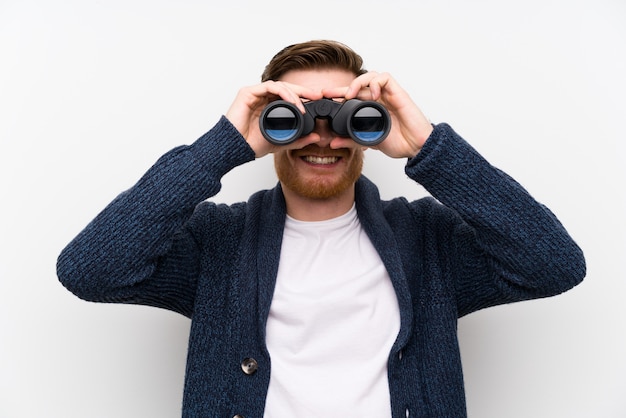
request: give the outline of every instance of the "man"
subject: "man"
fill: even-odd
[[[551,212],[537,202],[514,180],[490,165],[446,124],[432,126],[407,94],[389,74],[363,71],[361,58],[346,46],[333,41],[315,41],[289,46],[275,56],[265,70],[261,84],[241,89],[227,113],[209,132],[190,145],[179,147],[164,155],[132,188],[121,194],[66,247],[58,259],[58,277],[67,288],[85,300],[143,304],[170,309],[192,318],[183,405],[183,417],[337,417],[466,417],[462,372],[456,330],[458,317],[489,306],[559,294],[578,284],[586,274],[583,254]],[[265,105],[279,98],[294,104],[304,113],[304,102],[323,98],[375,100],[385,106],[393,121],[388,137],[374,148],[390,157],[407,159],[406,173],[438,199],[380,201],[376,187],[361,174],[363,147],[349,138],[335,135],[326,119],[317,119],[313,132],[288,145],[276,146],[265,140],[259,129],[259,117]],[[246,202],[227,206],[204,201],[219,192],[221,176],[237,166],[273,153],[279,184],[272,190],[258,192]]]

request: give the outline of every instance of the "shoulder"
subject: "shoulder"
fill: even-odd
[[[209,201],[205,201],[196,206],[193,214],[187,223],[186,227],[196,234],[204,234],[213,232],[219,234],[231,234],[243,228],[246,223],[256,219],[257,221],[264,212],[281,212],[281,208],[284,208],[284,201],[279,186],[273,189],[258,191],[249,198],[248,201],[229,204]],[[227,239],[229,235],[225,235],[221,238]]]
[[[404,197],[397,197],[390,200],[381,200],[377,186],[363,175],[357,182],[356,191],[357,207],[364,221],[378,222],[382,220],[378,217],[381,216],[390,224],[404,224],[408,226],[414,223],[424,223],[428,220],[438,219],[438,223],[443,223],[450,222],[457,223],[460,219],[456,212],[442,204],[434,198],[429,196],[410,201]]]
[[[418,228],[422,230],[427,229],[450,230],[464,221],[461,218],[456,212],[442,204],[433,197],[428,196],[416,200],[410,201],[403,197],[395,198],[391,200],[382,202],[383,215],[387,222],[395,229],[399,229]]]

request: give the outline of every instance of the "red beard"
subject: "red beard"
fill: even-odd
[[[339,195],[354,185],[361,174],[363,165],[363,150],[359,148],[354,150],[342,149],[327,151],[315,145],[310,145],[300,150],[290,151],[284,151],[275,154],[274,160],[276,173],[282,185],[296,194],[306,198],[315,199],[328,199]],[[324,174],[320,168],[319,173],[303,173],[297,168],[293,166],[293,160],[305,155],[317,155],[339,156],[347,162],[347,167],[338,177],[335,172],[328,175]]]

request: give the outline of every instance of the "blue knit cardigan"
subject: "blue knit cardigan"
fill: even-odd
[[[117,196],[62,252],[57,263],[58,278],[74,294],[88,301],[142,304],[169,309],[191,318],[182,415],[186,417],[262,417],[270,376],[271,360],[265,345],[265,328],[277,272],[286,211],[281,186],[254,194],[246,203],[228,205],[206,202],[219,191],[221,177],[233,168],[254,159],[254,153],[234,127],[223,117],[214,128],[189,146],[181,146],[167,153],[130,189]],[[457,336],[457,318],[489,306],[559,294],[578,284],[585,275],[584,255],[552,213],[536,201],[514,180],[488,163],[446,124],[439,124],[419,154],[408,161],[405,173],[435,196],[410,202],[403,198],[381,201],[376,187],[363,176],[356,183],[356,206],[359,219],[386,266],[398,297],[402,326],[387,360],[392,417],[466,417],[462,371]],[[242,368],[243,359],[254,359],[257,369]]]

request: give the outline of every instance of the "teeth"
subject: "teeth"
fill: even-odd
[[[324,157],[310,156],[306,156],[305,155],[304,160],[310,163],[323,165],[336,163],[339,159],[339,157]]]

